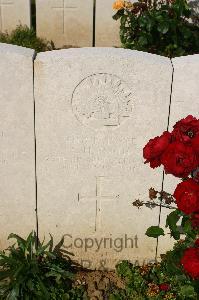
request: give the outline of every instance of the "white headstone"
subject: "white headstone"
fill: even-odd
[[[88,259],[87,266],[91,268],[113,267],[119,259],[130,259],[135,263],[141,264],[155,258],[156,240],[145,237],[145,232],[148,227],[158,222],[159,214],[159,209],[152,210],[145,208],[139,210],[131,205],[135,199],[148,200],[148,189],[152,186],[160,190],[162,179],[162,170],[150,171],[148,166],[144,165],[142,154],[143,147],[151,136],[166,128],[169,106],[171,75],[172,71],[169,59],[155,55],[129,50],[109,48],[84,48],[64,50],[38,54],[35,64],[35,76],[36,84],[35,89],[37,122],[36,126],[37,146],[39,225],[41,236],[47,236],[50,231],[58,241],[65,234],[65,248],[75,253],[77,258]],[[85,250],[85,242],[90,248]]]
[[[0,226],[1,230],[0,239],[0,249],[4,248],[8,245],[6,241],[9,234],[13,232],[25,236],[30,233],[31,230],[35,229],[35,182],[34,159],[34,114],[33,91],[33,58],[34,52],[33,50],[11,45],[0,44]]]
[[[93,30],[93,0],[36,0],[37,30],[37,35],[41,37],[45,38],[54,42],[56,47],[61,47],[70,45],[80,47],[88,46],[92,46]]]
[[[199,104],[198,100],[199,94],[199,55],[198,54],[171,59],[172,60],[174,71],[173,86],[171,106],[171,111],[169,125],[170,123],[169,130],[171,132],[176,122],[189,115],[193,115],[194,117],[199,118]],[[165,175],[164,186],[164,190],[169,192],[169,193],[173,194],[177,185],[181,180],[171,175]],[[172,248],[175,240],[168,235],[166,238],[160,236],[159,243],[159,255]],[[168,209],[164,208],[162,211],[161,226],[164,227],[166,221],[166,217],[168,213]]]
[[[115,21],[112,17],[116,12],[113,8],[113,0],[96,0],[96,37],[95,41],[96,47],[112,47],[114,46],[121,47],[120,36],[119,37],[120,25],[120,20]]]
[[[15,29],[17,25],[27,25],[29,28],[31,25],[31,4],[30,0],[0,0],[0,31],[3,32],[10,32],[14,29]]]

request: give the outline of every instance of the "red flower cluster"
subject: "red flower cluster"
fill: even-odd
[[[197,247],[195,248],[191,247],[193,248],[186,249],[183,256],[181,260],[181,264],[183,265],[185,271],[194,279],[199,279],[199,248]]]
[[[163,164],[166,174],[172,174],[177,177],[185,178],[194,170],[199,166],[199,120],[190,115],[175,124],[171,133],[166,131],[162,135],[149,140],[149,141],[143,150],[143,155],[145,159],[145,163],[150,163],[151,168],[155,168]]]

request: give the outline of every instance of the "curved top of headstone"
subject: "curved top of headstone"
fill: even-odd
[[[169,63],[167,62],[171,60],[169,58],[162,56],[145,52],[120,48],[116,48],[106,47],[108,48],[100,47],[87,47],[83,48],[74,48],[58,50],[50,51],[46,52],[42,52],[37,55],[37,59],[44,62],[46,61],[54,63],[65,59],[66,58],[71,58],[76,56],[89,57],[98,57],[103,56],[107,58],[116,57],[121,60],[125,60],[133,57],[145,61],[145,63],[149,62],[150,64],[154,62],[163,63]]]
[[[6,54],[10,54],[8,53],[13,54],[11,53],[15,54],[34,58],[35,52],[33,49],[23,47],[15,45],[3,43],[0,43],[0,53],[3,54],[3,53]]]

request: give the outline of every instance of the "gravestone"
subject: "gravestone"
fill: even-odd
[[[35,229],[35,182],[34,159],[34,114],[33,91],[33,61],[34,52],[33,50],[11,45],[4,44],[0,44],[0,226],[1,230],[0,239],[0,249],[7,247],[7,237],[11,232],[26,236],[31,230]]]
[[[152,186],[160,190],[162,179],[162,170],[155,170],[150,173],[149,167],[145,165],[142,155],[142,149],[151,136],[165,130],[168,116],[171,78],[172,71],[169,59],[151,54],[128,50],[109,48],[84,48],[82,49],[71,49],[38,54],[35,64],[35,78],[37,155],[38,199],[40,238],[47,237],[49,232],[58,240],[64,235],[65,239],[64,247],[68,250],[74,252],[77,259],[83,258],[85,266],[92,268],[114,267],[115,263],[121,259],[129,259],[134,263],[142,264],[154,259],[155,255],[156,241],[145,236],[146,229],[150,226],[158,223],[159,209],[152,210],[145,208],[139,210],[131,204],[137,199],[148,200],[148,189]]]
[[[188,3],[192,11],[192,16],[191,16],[196,22],[196,19],[198,24],[199,22],[199,4],[198,0],[189,0]]]
[[[29,28],[31,25],[31,4],[30,0],[0,0],[0,32],[10,32],[14,29],[19,25],[27,25]]]
[[[169,131],[172,131],[173,127],[176,122],[189,115],[193,115],[194,117],[199,118],[199,104],[198,100],[199,90],[199,55],[197,54],[172,59],[174,70],[173,88],[172,95],[170,121]],[[164,182],[164,190],[169,192],[169,193],[173,194],[177,185],[181,180],[171,175],[166,175]],[[159,237],[159,255],[167,250],[172,249],[175,240],[168,235],[165,237]],[[164,208],[162,210],[161,226],[164,227],[166,219],[168,213],[168,209]],[[170,231],[166,231],[167,233]]]
[[[113,0],[96,0],[96,46],[99,47],[112,47],[114,46],[121,47],[120,36],[119,37],[120,25],[120,20],[115,21],[112,17],[116,12],[116,10],[113,10]]]
[[[56,47],[60,47],[72,45],[72,46],[77,47],[92,46],[93,30],[93,0],[84,0],[86,1],[78,0],[36,0],[37,30],[37,36],[45,38],[50,41],[51,40],[53,41]]]

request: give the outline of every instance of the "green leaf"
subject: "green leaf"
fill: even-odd
[[[121,26],[125,26],[126,22],[126,16],[124,14],[121,18]]]
[[[147,37],[143,35],[139,37],[138,42],[141,46],[143,46],[147,45],[148,41],[147,42]]]
[[[182,225],[183,234],[185,234],[193,239],[195,239],[196,238],[197,232],[193,230],[191,221],[189,220],[191,219],[187,219],[185,218],[182,223],[181,225]]]
[[[13,288],[10,292],[7,298],[9,299],[7,300],[17,300],[18,298],[18,289],[17,288]]]
[[[49,252],[52,252],[53,250],[53,238],[51,234],[50,235],[49,248]]]
[[[111,17],[115,20],[118,20],[120,17],[124,15],[124,9],[120,9],[122,10],[118,10],[116,14]]]
[[[169,29],[169,25],[168,22],[161,22],[158,26],[157,28],[160,33],[165,34],[167,33]]]
[[[139,22],[139,24],[141,28],[145,28],[147,26],[148,20],[147,21],[146,17],[140,17]]]
[[[162,236],[166,235],[164,234],[164,230],[158,226],[152,226],[148,228],[145,234],[149,237],[157,238],[158,237],[162,235]]]
[[[154,23],[153,19],[147,19],[147,22],[146,27],[148,31],[152,31],[151,30],[154,25]]]
[[[18,244],[22,244],[25,248],[26,241],[18,235],[16,234],[11,233],[10,235],[9,233],[8,239],[12,239],[13,238],[17,240]]]
[[[177,223],[179,220],[181,216],[181,212],[178,210],[176,210],[172,212],[167,216],[166,223],[166,227],[170,227],[169,228],[171,232],[171,236],[175,239],[178,240],[180,237],[180,231],[177,225]]]
[[[193,286],[189,285],[184,285],[186,286],[182,286],[180,289],[180,295],[184,298],[182,299],[193,298],[195,299],[196,295],[197,296]]]
[[[64,236],[63,236],[60,241],[54,248],[53,253],[57,254],[61,252],[60,251],[64,243]]]

